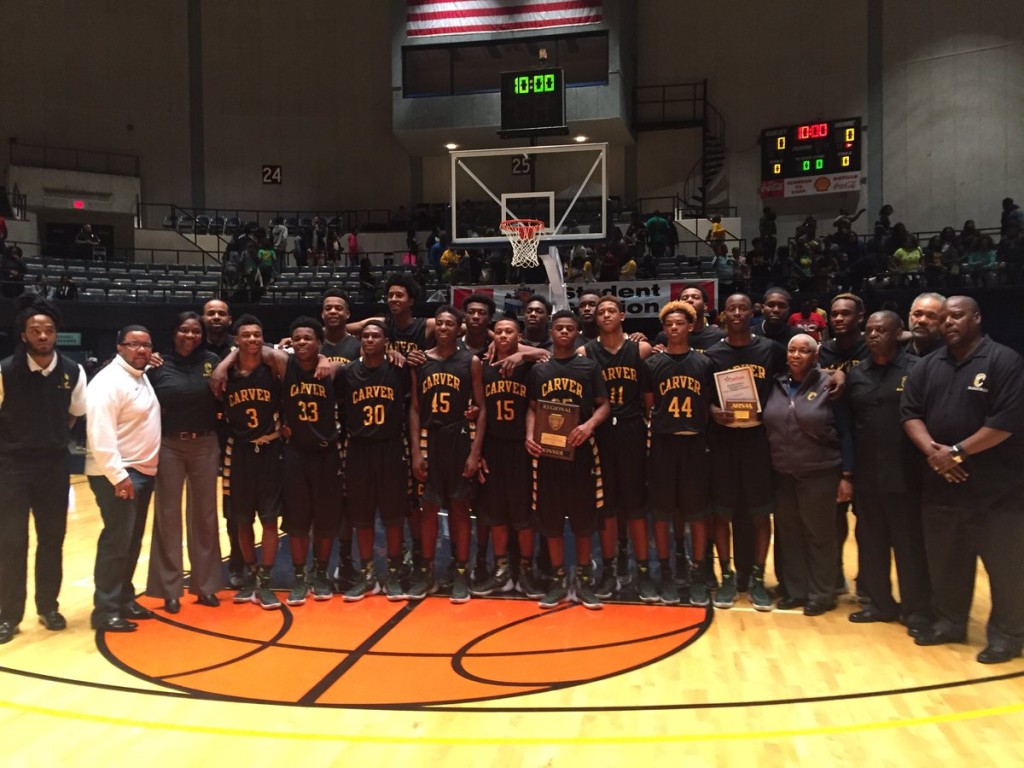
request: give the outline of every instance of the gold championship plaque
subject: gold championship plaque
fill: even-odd
[[[543,456],[571,461],[574,457],[574,447],[569,444],[568,436],[579,423],[580,409],[578,405],[542,400],[537,400],[534,440],[541,446]]]

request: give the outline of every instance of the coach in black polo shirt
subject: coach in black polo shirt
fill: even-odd
[[[856,535],[859,571],[858,583],[871,602],[863,609],[850,615],[849,620],[854,623],[887,622],[901,618],[913,635],[930,626],[930,589],[920,510],[920,457],[902,429],[899,416],[900,403],[905,383],[918,359],[900,350],[901,322],[894,312],[880,311],[868,317],[865,336],[870,357],[849,372],[846,391],[854,426],[856,478],[854,485],[854,508],[857,516]],[[902,605],[896,604],[891,591],[891,550],[895,555]]]
[[[35,601],[41,624],[51,631],[64,630],[67,622],[57,609],[62,577],[62,547],[65,535],[69,488],[69,429],[77,417],[85,414],[85,374],[79,365],[55,350],[59,314],[55,308],[39,299],[18,315],[17,325],[24,346],[0,363],[0,645],[12,640],[25,613],[29,510],[34,515],[37,544],[35,566]]]
[[[981,314],[973,298],[957,296],[948,298],[940,319],[946,346],[921,360],[908,378],[900,409],[905,431],[929,463],[923,474],[923,517],[936,623],[915,640],[920,646],[965,641],[978,555],[982,558],[991,585],[992,607],[987,626],[987,646],[978,656],[979,663],[1001,663],[1020,655],[1024,640],[1024,411],[1024,362],[1016,352],[994,342],[981,333]]]

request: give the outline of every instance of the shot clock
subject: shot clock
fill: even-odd
[[[506,137],[537,135],[563,135],[568,133],[565,116],[565,79],[561,67],[501,73],[501,136]]]
[[[795,196],[828,192],[844,192],[859,189],[862,135],[860,118],[857,117],[764,129],[761,133],[761,197]]]

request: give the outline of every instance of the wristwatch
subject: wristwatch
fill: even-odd
[[[964,452],[960,445],[956,444],[950,448],[950,456],[954,462],[958,463],[962,463],[966,454]]]

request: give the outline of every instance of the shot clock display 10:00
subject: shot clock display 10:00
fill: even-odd
[[[565,116],[565,80],[562,68],[542,69],[506,72],[501,74],[501,136],[508,137],[534,135],[563,135],[568,133]]]
[[[788,180],[812,177],[834,177],[838,175],[860,174],[861,168],[861,119],[856,117],[765,129],[761,132],[762,166],[761,170],[762,196],[782,196],[779,192],[780,184]],[[839,191],[822,182],[809,192]]]

